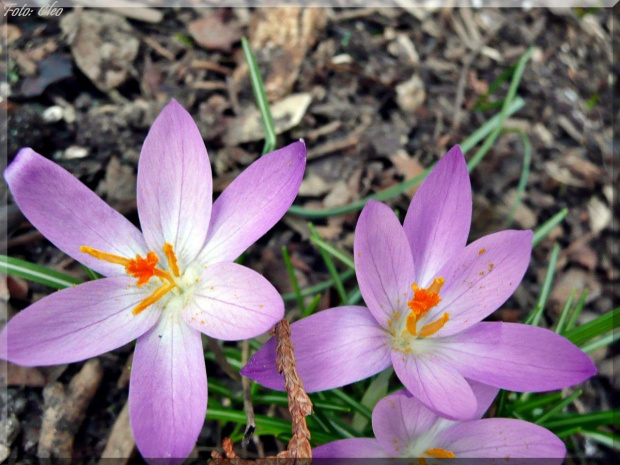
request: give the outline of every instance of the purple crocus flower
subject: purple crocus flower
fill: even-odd
[[[104,353],[137,339],[132,368],[129,396],[131,426],[140,452],[147,458],[186,457],[193,447],[204,422],[207,405],[207,383],[201,333],[222,340],[239,340],[254,337],[270,329],[284,315],[284,303],[275,288],[259,273],[232,262],[282,217],[296,196],[305,169],[305,145],[301,141],[262,157],[251,165],[212,203],[212,174],[205,145],[190,114],[174,100],[159,114],[144,143],[138,165],[137,202],[142,232],[65,170],[28,148],[21,150],[4,174],[18,206],[34,226],[60,250],[106,277],[49,295],[16,315],[0,335],[0,358],[25,366],[49,365],[76,362]]]
[[[460,422],[441,418],[405,390],[398,391],[379,401],[372,412],[372,425],[375,438],[359,438],[339,440],[313,449],[313,457],[321,459],[330,458],[374,458],[373,463],[383,463],[376,459],[396,457],[407,458],[418,458],[418,465],[445,462],[432,459],[457,458],[459,464],[479,464],[481,459],[487,459],[483,463],[531,464],[533,459],[547,459],[543,462],[549,465],[561,463],[566,453],[565,444],[550,431],[542,427],[522,420],[501,418],[480,419],[491,404],[499,389],[473,382],[470,386],[476,398],[478,406],[473,421]],[[335,460],[320,462],[339,463]],[[393,463],[387,459],[384,463]]]
[[[393,364],[397,376],[410,392],[435,413],[451,419],[468,420],[475,414],[477,401],[466,379],[514,391],[548,391],[576,384],[592,376],[597,370],[587,355],[566,339],[546,329],[520,324],[481,321],[505,302],[521,281],[530,260],[532,232],[508,230],[486,236],[466,246],[472,211],[471,188],[466,163],[457,145],[440,160],[416,193],[402,226],[391,209],[380,202],[370,201],[363,210],[356,226],[354,246],[355,269],[361,292],[367,307],[347,306],[328,309],[294,323],[291,327],[299,374],[309,392],[320,391],[345,385],[371,376]],[[240,372],[270,388],[282,390],[285,384],[275,365],[275,341],[269,340]]]

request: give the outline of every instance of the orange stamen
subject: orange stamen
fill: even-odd
[[[167,258],[169,267],[173,273],[175,277],[180,277],[180,272],[176,255],[173,248],[172,244],[167,243],[163,246],[163,250]]]
[[[126,266],[132,261],[124,257],[100,251],[91,247],[87,246],[82,246],[78,249],[82,252],[92,256],[97,259],[109,262],[115,264]]]
[[[434,279],[433,283],[426,289],[419,288],[419,286],[414,282],[411,287],[414,292],[414,298],[408,302],[408,306],[412,312],[408,316],[406,321],[407,329],[410,334],[415,336],[417,333],[416,326],[418,321],[427,314],[429,310],[438,305],[441,300],[439,293],[442,287],[445,282],[444,278],[440,277]]]
[[[434,448],[425,451],[425,454],[437,459],[450,458],[455,458],[455,454],[453,452],[440,448]]]
[[[160,299],[175,287],[177,285],[170,283],[165,283],[154,291],[151,295],[142,301],[134,308],[132,314],[137,315],[145,309]]]
[[[159,260],[155,252],[150,251],[144,259],[138,254],[135,259],[131,260],[129,264],[125,266],[127,274],[139,279],[137,285],[140,287],[148,282],[152,276],[156,274],[156,267]]]
[[[420,330],[419,337],[424,338],[430,336],[434,334],[442,328],[449,319],[449,313],[446,312],[437,320],[433,322],[426,325]]]

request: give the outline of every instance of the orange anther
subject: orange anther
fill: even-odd
[[[433,280],[433,283],[426,289],[419,288],[419,286],[414,282],[411,287],[414,292],[414,298],[408,302],[408,307],[410,308],[411,312],[407,318],[407,329],[411,335],[417,335],[416,325],[419,320],[427,314],[429,310],[438,305],[441,300],[439,293],[442,287],[445,282],[444,278],[440,277]]]
[[[419,333],[419,337],[425,338],[434,334],[442,328],[449,319],[449,313],[446,312],[437,320],[422,327]]]
[[[134,315],[138,315],[140,313],[145,309],[160,299],[175,287],[177,285],[169,283],[165,283],[154,291],[151,295],[142,301],[134,308],[132,312]]]
[[[176,255],[173,248],[172,244],[167,243],[163,246],[163,250],[167,258],[169,267],[173,273],[175,277],[180,277],[180,272]]]
[[[434,448],[425,451],[425,454],[437,459],[450,458],[455,458],[455,454],[453,452],[440,448]]]
[[[124,257],[100,251],[91,247],[87,246],[82,246],[79,248],[80,252],[90,255],[99,260],[106,261],[110,263],[126,266],[130,263],[131,260]]]

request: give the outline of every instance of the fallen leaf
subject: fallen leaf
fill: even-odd
[[[271,105],[271,111],[274,122],[275,130],[276,134],[280,134],[294,127],[300,123],[308,108],[312,100],[312,95],[309,93],[293,94]],[[264,139],[264,132],[261,117],[258,110],[255,110],[230,120],[227,130],[223,138],[225,145],[230,146],[234,146],[243,143],[261,140]]]
[[[70,59],[67,55],[59,54],[54,54],[42,60],[38,63],[38,76],[34,77],[29,77],[24,80],[21,87],[21,93],[26,97],[33,97],[41,95],[46,89],[50,85],[72,76],[72,64]]]
[[[409,180],[423,173],[425,169],[416,158],[411,157],[402,149],[397,151],[394,155],[389,158],[394,165],[398,173],[403,176],[404,180]],[[408,189],[405,193],[409,199],[412,199],[419,186],[419,185]]]
[[[198,45],[209,50],[219,50],[229,52],[232,50],[232,45],[241,39],[243,32],[238,22],[234,20],[225,21],[221,12],[217,11],[209,14],[204,17],[191,22],[188,27],[189,32]]]
[[[128,21],[114,14],[88,10],[70,13],[64,16],[60,22],[61,29],[66,37],[77,65],[82,72],[102,91],[108,91],[115,88],[125,82],[138,52],[139,42],[133,29]]]

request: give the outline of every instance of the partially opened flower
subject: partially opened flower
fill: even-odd
[[[405,390],[398,391],[379,401],[372,412],[372,426],[375,438],[359,438],[339,440],[313,449],[313,457],[321,459],[330,458],[374,458],[373,463],[381,463],[380,458],[418,458],[417,465],[447,463],[443,460],[437,462],[433,459],[459,459],[456,463],[480,464],[479,459],[498,459],[484,461],[484,463],[533,464],[532,459],[545,459],[544,464],[561,464],[566,452],[564,443],[550,431],[542,427],[522,420],[501,418],[481,419],[499,390],[479,383],[472,383],[471,387],[479,406],[472,421],[460,422],[440,418]]]
[[[464,158],[458,145],[440,160],[416,193],[402,226],[390,208],[380,202],[370,201],[363,210],[356,226],[354,248],[356,274],[364,301],[368,307],[346,306],[328,309],[294,323],[291,327],[299,374],[309,392],[331,389],[369,377],[392,364],[403,385],[425,405],[439,415],[455,419],[471,419],[476,409],[476,399],[466,379],[516,391],[547,391],[576,384],[592,376],[597,370],[588,356],[566,339],[548,330],[521,324],[481,321],[505,302],[521,281],[530,260],[532,232],[511,230],[488,235],[466,246],[470,226],[472,203],[470,182]],[[274,364],[274,340],[269,340],[242,370],[243,374],[270,388],[283,389],[283,381]]]
[[[145,457],[186,457],[193,447],[204,422],[207,404],[207,383],[201,333],[221,340],[239,340],[254,337],[268,330],[283,317],[284,305],[276,289],[259,273],[232,262],[282,217],[297,194],[305,168],[305,146],[301,141],[260,158],[235,179],[212,205],[212,173],[205,145],[191,116],[174,99],[156,119],[145,141],[138,164],[137,201],[142,233],[64,169],[29,149],[22,149],[4,174],[18,206],[34,226],[59,249],[106,277],[52,294],[14,316],[0,336],[0,357],[17,364],[31,366],[76,362],[104,353],[137,339],[131,374],[129,402],[131,424],[138,448]]]

